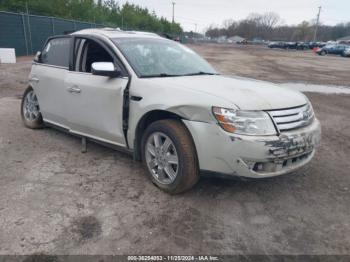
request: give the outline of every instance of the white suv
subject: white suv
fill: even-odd
[[[132,153],[135,160],[143,161],[151,179],[158,187],[170,193],[178,193],[190,188],[198,181],[200,174],[206,172],[254,178],[262,178],[285,174],[303,166],[310,161],[320,140],[320,125],[314,114],[311,104],[303,94],[265,82],[237,77],[220,75],[202,58],[185,46],[150,33],[121,31],[116,29],[85,29],[70,35],[49,38],[42,51],[35,58],[29,78],[30,84],[23,97],[21,110],[24,123],[27,127],[38,128],[48,125],[58,127],[70,133]]]

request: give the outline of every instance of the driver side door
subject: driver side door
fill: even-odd
[[[123,94],[128,82],[128,78],[127,73],[120,68],[120,63],[114,53],[101,41],[82,37],[74,37],[74,50],[73,55],[74,57],[73,70],[69,71],[65,80],[65,86],[66,90],[65,95],[67,115],[70,132],[98,140],[104,142],[120,146],[126,146],[122,126]],[[118,77],[111,77],[95,75],[91,74],[91,65],[95,62],[113,62],[115,66],[122,71],[122,75]]]

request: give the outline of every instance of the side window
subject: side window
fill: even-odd
[[[110,62],[115,63],[113,58],[108,51],[104,49],[101,45],[94,41],[89,39],[83,39],[77,38],[75,42],[75,48],[74,52],[75,58],[75,71],[91,73],[91,67],[92,63],[97,62]]]
[[[64,37],[66,38],[55,38],[50,40],[45,47],[42,53],[41,58],[42,63],[52,65],[64,67],[68,68],[69,66],[69,58],[70,42],[70,38]]]

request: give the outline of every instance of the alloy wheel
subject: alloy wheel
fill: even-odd
[[[33,90],[30,90],[26,95],[23,105],[23,114],[24,118],[28,121],[34,121],[38,119],[40,115],[40,110],[38,100]]]
[[[173,183],[176,178],[178,174],[179,168],[179,158],[174,144],[172,140],[168,136],[161,132],[155,132],[150,135],[147,140],[145,150],[145,157],[148,168],[152,175],[159,183],[164,184],[169,184]]]

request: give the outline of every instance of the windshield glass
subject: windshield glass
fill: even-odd
[[[119,39],[113,39],[114,42],[119,48],[135,71],[140,77],[163,77],[204,74],[217,74],[217,72],[212,68],[210,64],[190,49],[182,45],[172,41],[163,39],[135,38],[122,39],[118,38]]]

